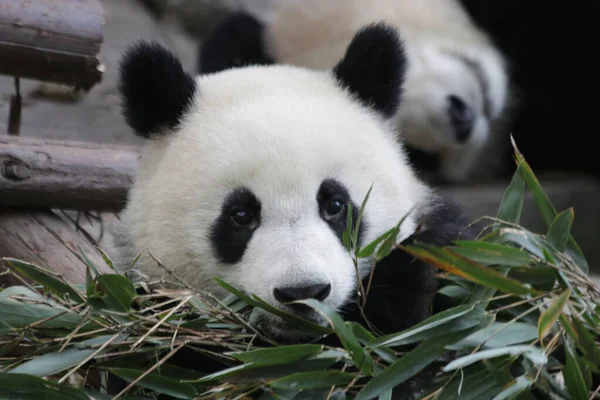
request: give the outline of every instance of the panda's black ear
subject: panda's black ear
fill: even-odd
[[[393,117],[400,105],[407,64],[403,43],[396,29],[383,23],[375,23],[367,26],[358,31],[347,48],[344,58],[334,67],[333,72],[342,86],[346,87],[366,105],[375,109],[387,118]]]
[[[193,100],[196,90],[196,81],[191,75],[185,72],[179,59],[172,53],[158,43],[141,41],[129,48],[122,57],[119,68],[119,89],[122,99],[123,114],[127,123],[131,126],[138,135],[147,138],[166,129],[176,127]]]
[[[266,54],[262,35],[264,28],[263,23],[247,12],[239,11],[231,14],[218,24],[216,28],[208,35],[200,46],[198,54],[198,72],[202,74],[217,72],[232,68],[237,68],[252,65],[268,65],[274,63],[273,59]]]

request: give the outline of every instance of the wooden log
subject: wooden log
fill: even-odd
[[[87,90],[101,80],[103,71],[98,56],[103,39],[104,10],[99,0],[0,0],[0,53],[2,60],[0,64],[0,74],[16,76],[73,85]]]
[[[15,258],[38,265],[61,275],[69,282],[75,284],[85,283],[86,263],[86,258],[97,268],[100,273],[108,273],[112,272],[90,239],[85,235],[78,232],[74,227],[74,223],[52,211],[36,210],[12,210],[8,211],[0,211],[0,270],[4,270],[9,266],[3,259],[4,257]],[[20,282],[10,275],[2,275],[0,279],[0,285],[14,285]]]
[[[77,210],[118,211],[124,206],[129,188],[139,159],[139,148],[132,146],[119,146],[91,143],[24,138],[0,135],[0,209],[11,208],[53,208]]]

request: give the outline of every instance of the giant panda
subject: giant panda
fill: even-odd
[[[404,102],[395,117],[412,163],[436,183],[463,183],[494,177],[504,172],[500,148],[508,148],[509,144],[507,124],[515,104],[510,92],[509,67],[504,57],[484,31],[475,25],[458,0],[377,0],[373,1],[353,0],[292,0],[276,2],[269,16],[259,18],[245,11],[233,13],[222,21],[201,43],[198,63],[200,73],[206,73],[244,65],[278,63],[289,64],[321,69],[333,67],[342,55],[355,32],[369,23],[383,21],[399,29],[405,41],[407,61],[406,79],[403,86]]]
[[[250,66],[194,76],[184,70],[177,56],[156,43],[138,42],[124,54],[120,68],[120,88],[124,118],[135,133],[145,139],[136,175],[108,252],[117,270],[138,281],[174,284],[156,260],[185,280],[189,287],[220,297],[229,294],[213,280],[214,275],[248,294],[255,294],[277,308],[284,309],[324,325],[326,321],[311,310],[286,304],[297,299],[315,298],[339,312],[346,320],[364,323],[357,305],[357,271],[343,240],[349,206],[355,221],[359,208],[369,192],[358,234],[359,246],[364,246],[402,221],[396,243],[424,242],[443,246],[459,238],[471,238],[461,207],[443,198],[416,176],[396,135],[395,114],[403,106],[402,89],[407,65],[403,43],[396,29],[384,24],[372,24],[359,30],[334,68],[319,70],[287,65]],[[419,322],[429,315],[433,296],[439,285],[435,268],[397,248],[376,265],[365,311],[368,321],[382,333],[398,332]],[[310,336],[266,312],[259,315],[256,325],[267,334],[288,344],[312,340]],[[366,284],[374,260],[359,259],[358,272]]]

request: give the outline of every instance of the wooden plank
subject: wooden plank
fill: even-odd
[[[139,148],[132,146],[116,146],[79,142],[69,142],[15,137],[0,135],[0,208],[59,208],[77,210],[118,211],[124,206],[128,190],[132,183],[139,156]]]
[[[103,8],[99,0],[0,0],[0,74],[60,83],[88,90],[102,79],[103,69],[98,56],[104,38],[103,29],[105,21]]]
[[[68,281],[75,284],[85,283],[86,264],[85,257],[102,273],[108,273],[112,271],[105,262],[91,240],[73,228],[73,224],[51,211],[23,210],[12,210],[10,211],[0,211],[0,271],[5,270],[9,265],[1,259],[5,257],[15,258],[32,263],[60,274]],[[20,282],[10,275],[0,276],[0,285],[11,285]]]
[[[0,41],[17,45],[68,53],[75,53],[83,55],[94,56],[98,54],[104,38],[103,29],[105,21],[103,8],[99,0],[0,0]]]

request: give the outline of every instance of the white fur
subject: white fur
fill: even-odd
[[[462,181],[470,179],[480,167],[482,154],[487,158],[495,152],[486,145],[494,145],[491,135],[502,128],[494,125],[504,110],[508,94],[508,81],[504,60],[483,31],[477,28],[456,0],[287,0],[279,3],[268,21],[264,37],[267,53],[279,62],[315,68],[332,68],[342,56],[349,42],[358,29],[370,23],[384,21],[398,28],[405,42],[409,65],[405,86],[404,104],[397,116],[402,138],[409,144],[421,150],[438,154],[441,160],[441,175],[451,181]],[[466,100],[479,114],[470,140],[463,144],[455,141],[447,111],[447,96],[452,94]],[[484,115],[484,95],[477,76],[459,58],[466,58],[479,65],[487,88],[487,100],[489,104],[489,115]]]
[[[278,307],[282,307],[273,297],[273,288],[304,282],[322,282],[332,284],[331,294],[324,302],[335,308],[343,307],[356,288],[356,273],[351,257],[327,224],[319,216],[316,194],[324,178],[335,178],[347,187],[354,202],[360,204],[373,184],[365,215],[368,224],[363,243],[368,243],[399,222],[408,211],[416,207],[402,226],[399,242],[414,232],[418,210],[425,207],[432,194],[414,175],[407,163],[394,131],[379,115],[365,108],[339,87],[331,73],[285,66],[238,69],[197,77],[198,93],[179,130],[150,141],[144,149],[128,205],[122,216],[122,225],[128,235],[129,253],[118,264],[126,270],[124,259],[131,263],[137,252],[142,255],[135,269],[151,281],[169,277],[148,255],[148,251],[192,287],[221,296],[225,293],[211,278],[217,276],[234,286],[255,294]],[[210,227],[220,213],[223,200],[233,189],[242,185],[252,191],[262,204],[261,223],[253,235],[241,261],[234,265],[222,265],[215,256],[209,238]],[[368,273],[370,264],[360,265],[362,277]]]

